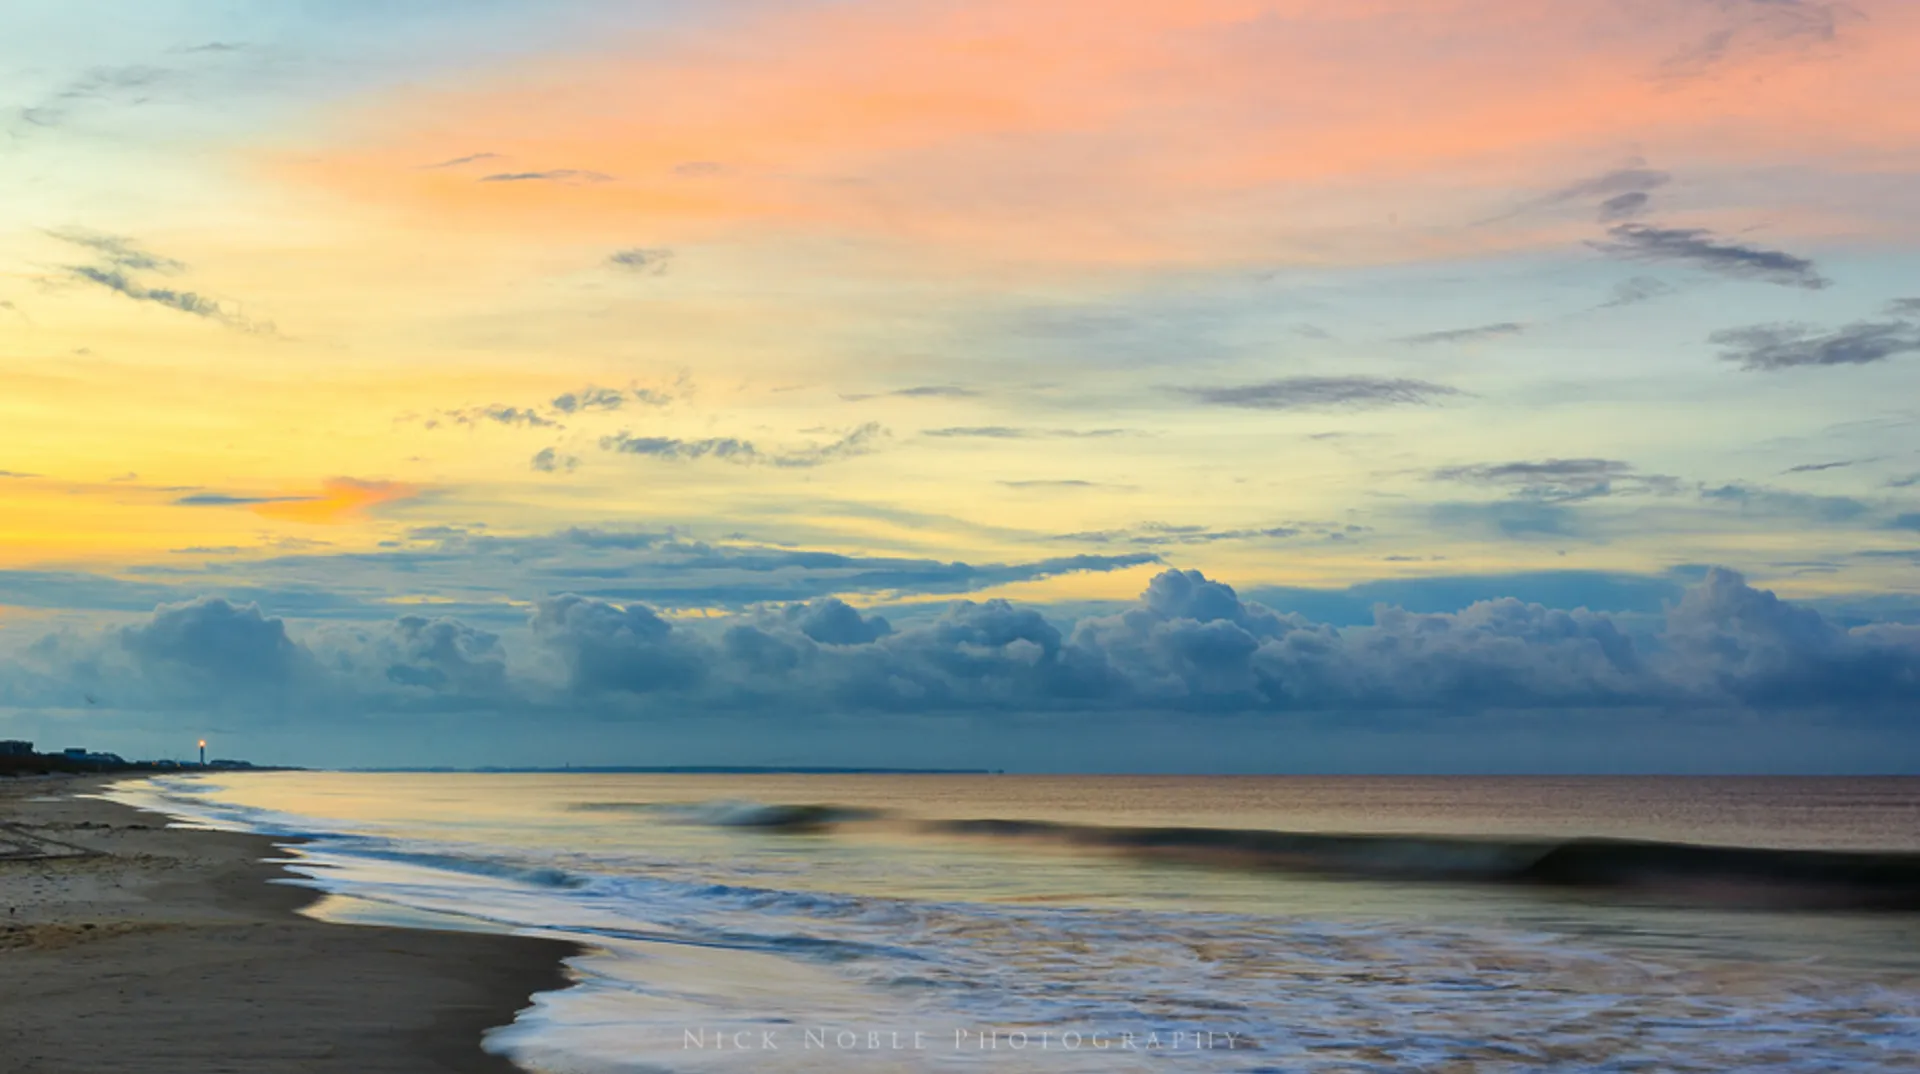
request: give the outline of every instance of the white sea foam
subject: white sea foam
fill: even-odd
[[[665,819],[767,817],[767,807],[737,802],[664,811],[661,818],[573,813],[574,828],[475,826],[450,822],[393,794],[379,823],[290,813],[263,789],[164,779],[115,794],[197,824],[304,838],[291,868],[313,886],[358,901],[357,918],[419,924],[423,913],[586,943],[574,988],[544,995],[512,1025],[489,1034],[488,1047],[546,1074],[792,1070],[1285,1071],[1424,1070],[1451,1063],[1481,1071],[1905,1071],[1920,1063],[1920,996],[1897,975],[1715,957],[1711,950],[1669,955],[1494,920],[1445,920],[1445,915],[1360,916],[1170,908],[1059,890],[1034,899],[1033,863],[1001,863],[1002,898],[942,898],[921,875],[972,868],[978,857],[914,858],[892,845],[847,848],[761,833],[668,831]],[[890,894],[875,891],[890,862],[909,871]]]

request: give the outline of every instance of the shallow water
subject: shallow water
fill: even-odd
[[[1221,858],[1178,862],[1051,840],[960,835],[929,822],[992,818],[1068,825],[1473,836],[1495,841],[1593,836],[1813,850],[1920,850],[1920,780],[1376,779],[933,776],[458,775],[263,773],[167,778],[123,786],[115,796],[198,823],[307,838],[294,869],[332,896],[316,912],[350,922],[535,931],[590,942],[578,988],[547,995],[489,1045],[544,1072],[796,1070],[1588,1071],[1904,1071],[1920,1066],[1920,914],[1732,910],[1662,891],[1565,889],[1465,881],[1437,874],[1358,877]]]

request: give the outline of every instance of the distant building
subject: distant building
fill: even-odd
[[[73,747],[63,750],[61,756],[65,759],[70,761],[91,764],[122,765],[126,764],[123,758],[113,753],[96,753],[80,747]]]
[[[17,757],[34,755],[33,742],[21,740],[0,740],[0,756]]]

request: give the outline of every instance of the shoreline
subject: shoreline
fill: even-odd
[[[481,1048],[485,1031],[510,1024],[535,994],[565,988],[572,980],[562,961],[583,952],[581,946],[555,939],[324,922],[299,913],[324,896],[315,890],[274,881],[292,877],[276,859],[289,841],[254,835],[166,828],[169,818],[115,803],[84,797],[123,777],[0,779],[0,1069],[12,1074],[204,1073],[215,1070],[359,1074],[520,1074],[520,1067]]]

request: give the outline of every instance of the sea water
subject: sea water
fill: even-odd
[[[552,935],[585,944],[573,987],[544,995],[485,1045],[546,1074],[687,1071],[1890,1071],[1920,1070],[1920,917],[1909,902],[1920,850],[1920,781],[1799,779],[1512,779],[1030,777],[1026,776],[216,773],[123,783],[111,796],[191,823],[292,838],[291,871],[329,896],[311,912],[337,921]],[[1735,855],[1702,872],[1670,847],[1566,842],[1594,837],[1785,851]],[[1828,851],[1899,851],[1881,858],[1834,858]],[[1572,849],[1578,869],[1541,871]]]

